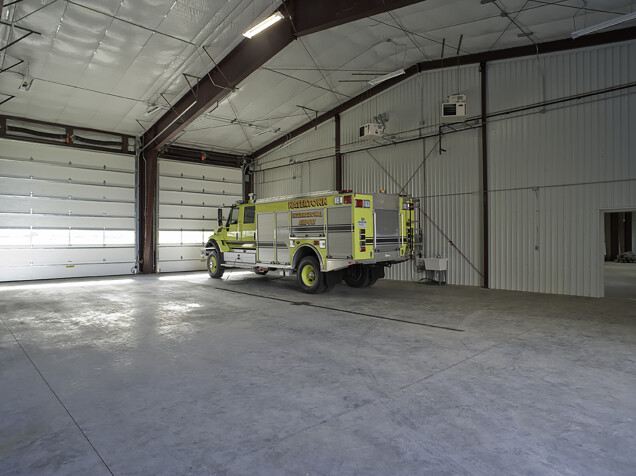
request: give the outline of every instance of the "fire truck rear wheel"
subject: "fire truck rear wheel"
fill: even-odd
[[[316,258],[312,256],[307,256],[301,260],[297,270],[298,281],[302,290],[307,293],[319,293],[325,290],[324,274],[320,271],[320,267]]]
[[[345,270],[344,275],[344,280],[348,286],[356,288],[366,287],[371,284],[371,273],[369,268],[361,264],[357,264],[349,267]]]
[[[211,277],[217,279],[221,278],[224,272],[223,260],[218,251],[215,249],[210,252],[207,259],[207,270]]]
[[[259,267],[255,268],[254,269],[255,274],[260,275],[265,275],[268,273],[269,269],[265,268],[257,268]]]

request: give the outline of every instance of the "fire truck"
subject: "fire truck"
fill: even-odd
[[[319,293],[331,290],[336,284],[344,280],[349,286],[357,288],[370,286],[385,275],[385,268],[412,258],[417,244],[415,201],[408,196],[382,193],[360,194],[348,191],[326,192],[249,201],[232,206],[225,224],[220,209],[218,226],[210,236],[202,254],[207,263],[207,270],[212,278],[221,278],[227,268],[248,268],[261,276],[275,270],[282,275],[296,275],[300,288],[306,293]]]

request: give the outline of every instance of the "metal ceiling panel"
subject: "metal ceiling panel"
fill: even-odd
[[[24,58],[25,63],[0,75],[0,93],[16,97],[0,107],[2,113],[55,122],[60,120],[95,128],[109,127],[118,132],[137,135],[150,125],[161,115],[144,116],[149,104],[167,105],[160,93],[173,103],[187,91],[188,85],[182,72],[201,78],[214,64],[202,48],[203,44],[217,63],[243,39],[241,33],[275,9],[281,2],[269,0],[176,0],[102,0],[50,2],[45,7],[40,0],[24,0],[4,10],[18,25],[41,32],[12,45],[0,62],[5,66]],[[462,34],[462,55],[568,37],[572,30],[599,22],[636,9],[635,0],[589,0],[585,3],[569,0],[554,3],[501,0],[485,4],[472,0],[428,0],[423,2],[342,25],[296,40],[240,85],[239,90],[230,98],[233,108],[222,102],[214,114],[236,121],[236,125],[211,129],[205,136],[200,131],[186,132],[179,140],[194,140],[207,147],[248,152],[309,121],[298,104],[325,112],[369,88],[367,81],[375,76],[430,59],[440,59],[445,40],[445,56],[454,55]],[[35,79],[30,91],[17,91],[22,76],[28,72]],[[266,130],[243,131],[238,121],[263,125]],[[521,30],[510,22],[511,17],[523,30],[534,33],[531,38],[519,37]],[[0,26],[0,45],[6,43],[8,30]],[[195,130],[207,125],[197,120],[190,127]],[[78,88],[88,94],[77,94]]]

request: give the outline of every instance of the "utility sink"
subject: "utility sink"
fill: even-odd
[[[424,258],[424,265],[426,270],[435,271],[443,271],[447,270],[448,258]]]

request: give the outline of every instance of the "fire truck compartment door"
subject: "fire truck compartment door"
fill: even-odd
[[[276,224],[276,262],[283,264],[289,264],[289,211],[280,211],[275,214]]]
[[[275,233],[274,212],[269,212],[267,213],[258,213],[257,216],[257,260],[261,263],[275,263]]]
[[[376,249],[380,251],[389,251],[399,249],[400,245],[399,241],[400,237],[399,222],[399,211],[396,209],[376,209],[374,213],[375,227],[375,236]]]
[[[337,207],[331,207],[327,208],[327,256],[331,258],[349,258],[353,256],[353,238],[352,234],[353,230],[352,221],[352,207],[348,206],[339,206]]]

